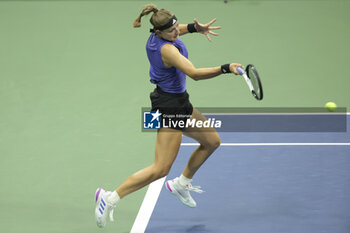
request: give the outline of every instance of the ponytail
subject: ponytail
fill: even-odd
[[[141,14],[135,19],[133,23],[133,27],[141,27],[141,17],[145,15],[147,15],[151,12],[155,13],[154,14],[158,12],[157,6],[153,4],[147,4],[149,5],[145,5],[142,9]]]

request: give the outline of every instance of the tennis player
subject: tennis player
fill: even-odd
[[[158,10],[154,4],[144,6],[141,13],[134,22],[133,27],[141,27],[141,18],[145,15],[152,13],[150,21],[153,26],[146,47],[147,54],[150,64],[150,81],[157,86],[150,95],[152,106],[152,111],[158,111],[164,115],[172,115],[176,112],[181,117],[171,120],[184,120],[193,119],[205,121],[207,119],[189,102],[189,95],[186,90],[186,75],[197,81],[216,77],[224,73],[231,73],[238,74],[237,67],[245,68],[240,64],[234,63],[208,68],[196,68],[188,58],[188,53],[185,44],[178,38],[184,34],[197,32],[203,34],[211,41],[210,35],[218,36],[212,30],[222,28],[210,26],[217,20],[215,19],[206,24],[201,24],[196,20],[190,24],[179,24],[175,15],[168,10],[164,9]],[[97,225],[102,228],[106,225],[107,215],[113,222],[113,210],[120,199],[133,192],[168,174],[178,153],[183,134],[201,143],[192,154],[181,175],[175,179],[166,181],[165,185],[166,189],[177,197],[181,202],[190,207],[196,207],[196,203],[190,195],[190,191],[202,192],[199,186],[195,187],[191,185],[192,178],[199,168],[220,145],[220,137],[214,128],[182,128],[177,125],[176,127],[163,127],[157,131],[155,158],[153,164],[131,175],[114,191],[107,191],[99,187],[95,193],[96,203],[95,214]]]

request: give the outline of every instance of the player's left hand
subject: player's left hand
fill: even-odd
[[[198,33],[204,34],[210,42],[212,41],[209,35],[210,34],[216,36],[218,36],[218,34],[211,31],[212,30],[222,29],[221,28],[221,26],[211,27],[210,27],[216,20],[216,18],[206,24],[200,24],[195,18],[194,21],[195,25],[194,25]]]

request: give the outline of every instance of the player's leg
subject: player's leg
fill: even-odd
[[[133,192],[141,188],[158,179],[167,175],[178,153],[182,138],[182,132],[178,130],[162,128],[159,131],[157,135],[155,153],[155,157],[154,161],[152,165],[141,170],[135,173],[126,179],[116,190],[121,199],[128,194]]]
[[[182,136],[182,132],[178,130],[161,128],[157,134],[154,163],[152,165],[141,170],[128,177],[114,192],[109,192],[99,188],[96,192],[96,203],[95,214],[97,225],[103,228],[106,224],[107,216],[110,216],[111,221],[113,221],[113,210],[120,199],[129,194],[137,190],[138,190],[156,180],[167,175],[177,155],[181,142]]]
[[[195,140],[200,143],[200,144],[192,154],[182,174],[190,180],[201,166],[209,157],[220,145],[221,141],[219,136],[215,128],[188,128],[184,131],[184,135],[185,135]],[[192,114],[192,118],[203,121],[207,120],[195,107]]]
[[[178,177],[172,180],[169,180],[165,183],[167,190],[179,198],[179,200],[189,207],[196,207],[196,203],[190,195],[190,191],[201,193],[200,187],[196,187],[191,185],[192,177],[200,167],[208,158],[215,150],[220,144],[220,138],[215,129],[211,128],[210,129],[196,128],[187,128],[184,132],[185,135],[190,137],[194,139],[200,143],[200,145],[192,154],[182,174]],[[194,119],[205,121],[206,119],[197,109],[193,109],[192,117],[191,119],[196,118]]]

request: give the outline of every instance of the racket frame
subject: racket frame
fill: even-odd
[[[263,91],[261,82],[260,77],[254,65],[252,64],[248,64],[246,67],[245,71],[242,76],[243,76],[249,87],[255,99],[256,98],[258,100],[262,100],[263,98]],[[249,77],[249,71],[253,72],[256,78],[257,82],[260,92],[260,97],[257,95],[255,91],[251,81],[251,77]]]

